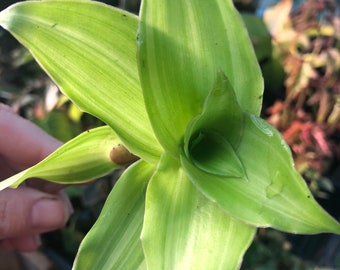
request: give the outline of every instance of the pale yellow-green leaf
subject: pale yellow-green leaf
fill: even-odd
[[[97,2],[87,1],[54,1],[37,1],[23,2],[12,6],[0,13],[0,25],[12,33],[23,45],[27,47],[38,62],[66,95],[83,110],[99,118],[112,127],[128,149],[135,154],[151,162],[156,162],[161,152],[160,147],[153,133],[145,108],[137,70],[136,57],[136,47],[137,17],[128,13]]]
[[[73,268],[75,270],[91,269],[120,270],[129,270],[146,269],[143,251],[140,239],[144,215],[146,187],[155,168],[147,163],[140,161],[127,169],[114,187],[109,196],[98,219],[81,244]]]
[[[110,160],[110,152],[113,147],[118,146],[121,142],[109,126],[101,127],[86,131],[68,142],[37,164],[1,182],[0,183],[0,190],[9,187],[16,187],[25,180],[29,178],[41,178],[53,182],[68,184],[86,182],[107,174],[115,169],[119,167]]]
[[[244,123],[243,118],[243,113],[238,103],[234,92],[228,80],[223,73],[219,72],[216,79],[214,86],[206,97],[202,111],[202,113],[197,116],[190,122],[185,134],[184,141],[184,151],[188,158],[198,167],[210,173],[241,178],[246,178],[243,166],[235,152],[242,138],[243,128]]]
[[[142,241],[147,265],[149,270],[184,270],[203,270],[212,269],[229,270],[236,269],[240,266],[244,254],[251,243],[257,228],[232,218],[217,205],[203,196],[189,180],[177,161],[164,154],[157,171],[151,180],[147,190],[145,217],[142,235]]]
[[[278,131],[260,118],[254,115],[245,114],[244,132],[241,143],[235,151],[246,172],[247,182],[240,178],[230,177],[224,177],[207,173],[193,165],[186,157],[182,154],[182,164],[195,186],[210,199],[217,202],[220,206],[232,216],[252,225],[262,227],[271,227],[288,232],[297,233],[312,234],[325,232],[340,233],[340,224],[327,213],[314,199],[305,182],[295,169],[289,148],[283,140]]]
[[[177,155],[186,129],[190,121],[201,112],[204,101],[215,81],[218,71],[222,71],[230,81],[242,110],[258,115],[260,111],[262,102],[263,83],[260,70],[249,38],[243,23],[231,0],[178,0],[164,1],[146,0],[142,2],[140,25],[137,39],[139,71],[146,105],[155,132],[162,146],[172,155]]]

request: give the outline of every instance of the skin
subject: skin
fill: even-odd
[[[72,207],[67,197],[62,190],[62,186],[36,179],[30,179],[17,189],[6,189],[0,192],[0,247],[7,249],[14,249],[22,251],[33,251],[38,248],[40,244],[40,234],[49,231],[55,230],[64,226],[72,213]],[[48,135],[35,125],[12,112],[10,108],[0,103],[0,180],[4,179],[29,167],[37,163],[61,145],[61,143]]]

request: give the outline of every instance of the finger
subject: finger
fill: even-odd
[[[56,194],[60,191],[68,186],[69,185],[63,184],[59,184],[51,182],[47,182],[46,180],[36,179],[30,179],[26,180],[26,186],[32,188],[48,193],[52,194]]]
[[[6,159],[0,154],[0,180],[5,179],[11,176],[17,172],[15,171],[11,168],[10,164],[8,164]]]
[[[4,179],[22,170],[39,162],[62,144],[59,141],[48,135],[39,128],[30,122],[18,116],[9,107],[1,103],[0,104],[0,180]],[[35,179],[28,181],[30,186],[45,192],[52,193],[58,193],[64,186]]]
[[[15,238],[54,230],[64,226],[72,212],[72,209],[69,202],[66,197],[60,194],[56,195],[52,195],[26,187],[21,187],[15,190],[11,189],[7,189],[0,192],[0,239]]]
[[[33,235],[7,239],[0,242],[0,247],[7,250],[18,250],[22,252],[30,252],[35,251],[41,244],[40,234],[35,234]]]
[[[20,171],[37,163],[61,145],[59,141],[45,133],[45,132],[29,121],[18,116],[13,112],[12,112],[8,106],[0,103],[0,153],[3,158],[7,159],[9,163],[15,171]]]

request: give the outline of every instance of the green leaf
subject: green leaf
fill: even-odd
[[[272,38],[263,20],[257,16],[256,15],[248,14],[244,13],[246,14],[242,14],[242,18],[246,26],[253,44],[256,56],[259,62],[260,62],[267,59],[271,57],[272,53]]]
[[[233,5],[231,0],[184,0],[160,1],[146,0],[142,2],[140,25],[138,39],[138,59],[139,71],[146,105],[152,125],[161,144],[172,156],[180,153],[180,146],[189,122],[202,111],[204,101],[215,81],[217,72],[221,71],[228,77],[243,111],[259,114],[262,101],[263,84],[259,66],[242,20]]]
[[[149,270],[168,269],[191,269],[195,270],[204,269],[238,269],[246,250],[249,246],[254,236],[256,228],[234,219],[229,216],[216,204],[208,200],[193,186],[176,160],[165,154],[161,160],[157,171],[150,181],[147,191],[146,206],[142,239],[146,262]]]
[[[154,167],[141,160],[128,168],[121,177],[111,192],[96,223],[81,243],[79,251],[74,264],[74,269],[84,269],[127,270],[146,269],[140,237],[142,228],[145,204],[145,194],[147,185],[151,176],[154,171]]]
[[[52,182],[63,183],[77,183],[86,182],[107,174],[115,169],[119,167],[110,160],[110,152],[112,148],[119,145],[120,141],[114,133],[111,128],[107,126],[101,127],[86,131],[68,142],[37,164],[5,180],[0,182],[0,190],[9,187],[16,187],[25,180],[29,178],[41,178]]]
[[[243,113],[239,105],[234,91],[227,77],[221,71],[217,73],[217,77],[214,85],[205,100],[203,107],[202,112],[190,122],[185,135],[185,143],[187,143],[191,136],[199,131],[208,131],[217,133],[226,138],[233,147],[237,148],[241,139],[243,128]]]
[[[236,154],[234,149],[236,149],[240,141],[243,130],[243,113],[237,102],[236,97],[228,80],[222,72],[219,71],[215,84],[205,101],[203,108],[202,113],[196,117],[190,122],[185,134],[184,143],[184,151],[187,156],[195,165],[209,173],[234,177],[245,178],[245,172],[242,164]]]
[[[0,24],[14,35],[23,45],[27,47],[39,63],[65,94],[83,110],[99,118],[112,127],[128,149],[135,154],[151,162],[156,162],[161,152],[159,144],[155,138],[146,112],[139,80],[136,61],[136,44],[137,18],[133,15],[96,2],[88,1],[33,1],[16,4],[0,13]]]
[[[208,132],[204,133],[203,132],[198,134],[190,144],[189,157],[192,162],[199,168],[209,173],[229,177],[233,177],[246,179],[246,174],[242,165],[242,164],[234,150],[227,140],[220,135],[216,133],[212,133]]]
[[[237,178],[219,176],[207,173],[199,169],[190,162],[184,154],[181,159],[183,167],[196,187],[209,198],[217,203],[232,216],[252,225],[262,227],[270,227],[289,232],[311,234],[325,232],[340,233],[340,224],[324,211],[314,199],[304,181],[294,168],[291,152],[277,130],[260,118],[254,115],[245,114],[244,132],[240,146],[235,150],[246,171],[248,181],[241,181]]]

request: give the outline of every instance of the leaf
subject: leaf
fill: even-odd
[[[244,170],[243,166],[237,155],[235,151],[228,141],[220,135],[216,133],[200,132],[193,140],[189,146],[189,153],[188,158],[199,168],[211,174],[214,174],[229,177],[243,178],[246,179],[246,174]]]
[[[0,24],[14,35],[22,44],[28,48],[38,62],[66,95],[83,110],[99,118],[112,127],[127,148],[132,152],[151,162],[156,162],[161,152],[159,144],[155,138],[146,112],[139,80],[136,62],[136,44],[137,18],[133,15],[96,2],[88,1],[33,1],[16,4],[0,13]]]
[[[25,180],[29,178],[41,178],[53,182],[68,184],[86,182],[107,174],[115,169],[119,167],[110,160],[110,152],[113,147],[119,145],[120,141],[114,133],[111,128],[107,126],[101,127],[86,131],[68,142],[37,164],[5,180],[0,182],[0,190],[10,187],[16,187]]]
[[[196,270],[203,269],[238,269],[246,250],[249,246],[255,234],[256,228],[245,224],[228,216],[219,206],[208,200],[193,186],[176,160],[165,154],[162,158],[157,171],[150,181],[147,191],[145,216],[142,234],[142,241],[147,265],[149,270],[157,269],[192,269]]]
[[[255,15],[244,13],[243,15],[242,13],[242,18],[246,26],[250,36],[252,43],[253,44],[256,56],[259,62],[268,60],[268,58],[271,58],[272,52],[272,42],[270,34],[265,24],[262,19]],[[261,66],[262,68],[262,64],[261,62]]]
[[[291,152],[279,133],[265,121],[254,115],[245,114],[244,133],[240,144],[236,152],[246,171],[248,181],[242,181],[238,178],[224,177],[206,173],[195,166],[182,154],[181,160],[183,167],[196,187],[211,200],[216,202],[233,217],[255,226],[264,227],[270,227],[289,232],[311,234],[325,232],[340,233],[340,224],[324,211],[313,198],[304,181],[294,168]]]
[[[219,72],[214,86],[208,95],[203,106],[202,113],[197,116],[190,122],[185,134],[184,143],[184,151],[188,158],[199,168],[213,174],[244,178],[246,174],[241,163],[234,150],[239,144],[243,130],[243,113],[237,102],[236,97],[228,80],[222,72]]]
[[[154,171],[154,167],[141,160],[128,168],[121,177],[111,192],[98,219],[81,244],[75,261],[73,269],[100,269],[125,270],[146,269],[140,237],[142,228],[145,204],[145,194],[147,185],[151,176]]]
[[[217,133],[226,138],[232,146],[236,148],[239,144],[243,130],[243,113],[237,101],[237,99],[233,89],[228,79],[223,72],[219,71],[213,87],[206,98],[203,107],[202,112],[190,122],[185,135],[186,136],[185,141],[187,142],[191,136],[199,131],[208,131]]]
[[[189,122],[201,112],[204,101],[215,80],[218,71],[225,73],[233,87],[242,110],[256,114],[260,112],[262,98],[263,84],[260,70],[251,44],[241,18],[233,6],[232,1],[220,0],[187,0],[159,1],[145,0],[142,4],[138,40],[138,61],[140,77],[146,105],[152,125],[161,144],[170,154],[177,155],[180,151],[180,146]]]

